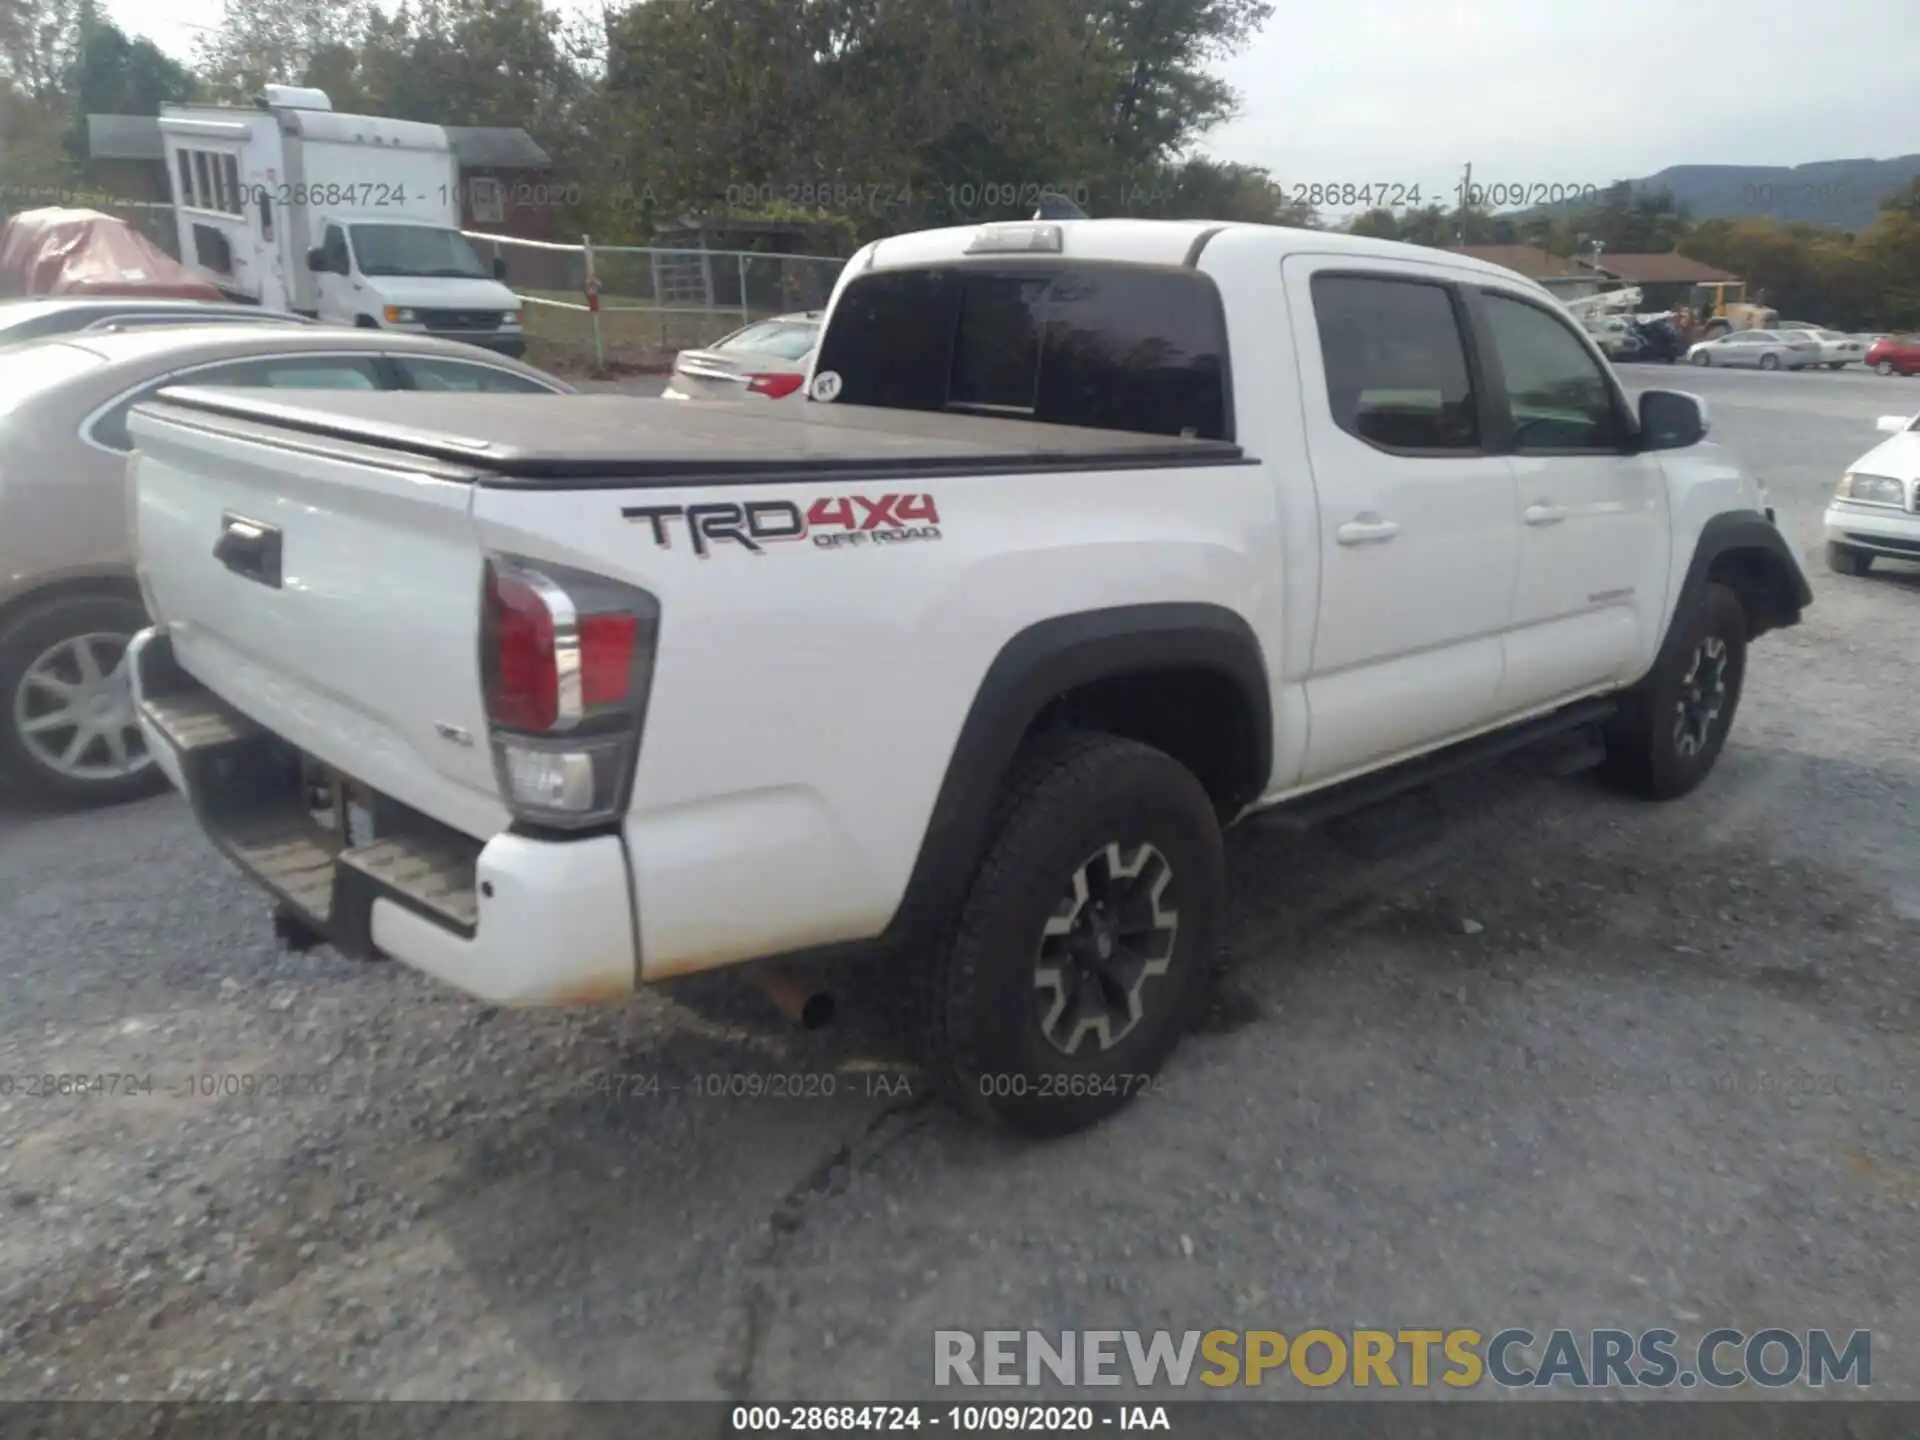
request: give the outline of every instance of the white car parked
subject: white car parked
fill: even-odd
[[[1920,421],[1920,417],[1881,416],[1877,427],[1891,437],[1860,457],[1843,476],[1824,517],[1828,566],[1838,573],[1857,576],[1866,574],[1876,556],[1920,560]]]
[[[1813,341],[1819,349],[1822,362],[1831,370],[1839,370],[1851,363],[1860,363],[1864,361],[1867,343],[1859,338],[1838,330],[1808,328],[1782,332],[1798,339]]]
[[[1765,370],[1803,369],[1823,363],[1820,342],[1799,334],[1774,330],[1744,330],[1696,343],[1688,350],[1687,361],[1698,366],[1755,367]]]
[[[822,312],[784,314],[750,324],[716,341],[711,347],[680,352],[662,398],[737,400],[754,395],[777,401],[804,402],[806,377],[820,335]]]

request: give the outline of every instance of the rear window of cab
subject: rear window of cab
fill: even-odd
[[[838,297],[815,364],[815,377],[831,372],[840,376],[839,403],[919,410],[973,413],[1127,432],[1232,440],[1225,319],[1218,291],[1209,277],[1188,269],[1115,263],[1025,261],[873,271],[851,280]]]

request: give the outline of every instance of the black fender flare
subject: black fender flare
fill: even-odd
[[[1017,633],[1000,650],[982,678],[956,740],[906,889],[886,932],[889,940],[916,936],[958,904],[987,838],[999,786],[1034,721],[1061,695],[1089,683],[1159,670],[1209,670],[1230,681],[1248,705],[1252,724],[1250,773],[1243,779],[1241,804],[1254,800],[1271,778],[1273,737],[1272,704],[1264,653],[1250,624],[1232,609],[1208,603],[1155,603],[1052,616]]]
[[[1730,510],[1713,515],[1703,527],[1667,622],[1667,632],[1651,674],[1657,673],[1675,639],[1677,619],[1698,601],[1717,564],[1730,555],[1749,557],[1749,574],[1759,580],[1766,596],[1764,605],[1749,604],[1749,639],[1799,623],[1803,610],[1813,602],[1813,593],[1782,532],[1768,514],[1752,510]]]

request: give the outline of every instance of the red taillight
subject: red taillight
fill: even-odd
[[[621,814],[632,786],[651,678],[660,612],[657,599],[645,590],[582,569],[494,555],[486,561],[481,620],[481,675],[486,717],[502,796],[519,820],[567,829],[607,822]]]
[[[639,637],[639,623],[632,614],[615,613],[582,617],[579,623],[582,704],[588,709],[621,703],[627,699]]]
[[[535,587],[518,576],[490,564],[487,575],[486,606],[483,624],[489,647],[486,701],[489,718],[494,724],[512,729],[538,732],[551,729],[559,717],[559,677],[555,651],[553,614]]]
[[[575,596],[548,575],[499,562],[488,564],[483,623],[487,716],[496,727],[530,733],[569,729],[598,713],[629,701],[642,634],[639,617],[629,610],[587,609],[594,599]]]
[[[777,399],[792,395],[803,385],[805,378],[804,374],[781,373],[763,373],[752,375],[748,387],[749,392]]]

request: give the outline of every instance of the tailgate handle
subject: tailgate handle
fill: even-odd
[[[281,588],[282,535],[278,529],[229,512],[223,514],[221,533],[213,548],[213,557],[235,574],[273,588]]]

